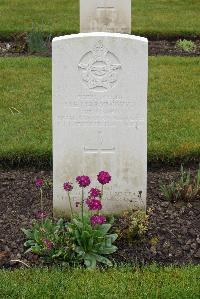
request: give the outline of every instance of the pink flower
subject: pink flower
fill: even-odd
[[[41,188],[43,186],[44,182],[44,180],[40,178],[38,180],[37,178],[35,182],[36,186],[36,187]]]
[[[103,215],[93,215],[92,217],[91,215],[90,221],[92,225],[95,225],[100,224],[101,225],[105,223],[106,221],[106,217]]]
[[[99,182],[100,183],[103,185],[109,183],[111,181],[111,177],[109,173],[105,171],[100,171],[98,175],[97,174],[97,179]]]
[[[86,204],[88,205],[90,211],[91,210],[100,210],[102,209],[102,205],[100,200],[95,198],[91,198],[86,200]]]
[[[87,176],[83,176],[85,175],[81,176],[78,176],[76,179],[76,180],[79,185],[79,186],[84,188],[90,185],[90,181],[91,182],[89,177]]]
[[[67,191],[71,191],[73,189],[73,185],[69,182],[65,182],[63,186],[64,190]]]
[[[39,211],[41,210],[37,211],[35,214],[35,217],[38,219],[43,219],[47,217],[47,213],[43,211]]]
[[[51,250],[52,249],[54,245],[52,241],[48,239],[44,239],[43,242],[44,246],[49,250]]]
[[[100,190],[97,188],[91,188],[91,190],[89,192],[90,196],[93,197],[100,197],[101,195],[101,190]]]

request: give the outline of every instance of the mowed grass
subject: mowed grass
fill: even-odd
[[[72,33],[79,32],[79,0],[47,0],[43,1],[39,0],[0,0],[0,36],[8,36],[15,33],[27,32],[31,30],[33,25],[40,30],[55,35],[63,33]],[[132,32],[136,34],[147,35],[159,35],[163,36],[168,35],[174,36],[175,35],[196,35],[200,33],[200,4],[199,0],[132,0]]]
[[[32,165],[45,166],[51,164],[52,141],[51,88],[51,58],[31,57],[23,58],[0,58],[1,77],[0,84],[0,117],[1,121],[0,126],[0,158],[3,165]],[[149,57],[149,83],[148,106],[148,160],[152,162],[158,160],[167,162],[180,160],[197,159],[200,157],[200,118],[199,97],[200,85],[199,74],[200,62],[199,58],[169,57]]]
[[[0,159],[2,158],[6,164],[31,164],[38,163],[44,166],[50,163],[52,143],[51,138],[51,130],[52,126],[51,121],[51,60],[46,58],[0,58],[1,77],[0,82],[0,117],[1,121],[0,128]]]
[[[128,267],[111,269],[104,271],[97,270],[91,271],[80,269],[70,269],[66,270],[56,269],[38,269],[7,271],[0,271],[0,298],[53,298],[86,299],[105,298],[156,299],[192,299],[199,298],[200,289],[198,280],[200,273],[200,266],[190,266],[181,268],[171,267],[161,268],[153,265],[145,268]]]

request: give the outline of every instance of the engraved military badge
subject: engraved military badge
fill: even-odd
[[[83,82],[89,89],[96,91],[105,91],[115,86],[118,80],[120,69],[121,71],[121,65],[118,58],[111,52],[104,47],[103,43],[100,39],[95,45],[93,49],[85,54],[84,54],[79,63],[78,67],[80,71]]]

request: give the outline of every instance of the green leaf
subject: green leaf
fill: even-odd
[[[117,251],[118,248],[116,246],[112,245],[113,246],[100,248],[97,250],[99,254],[111,254]]]
[[[95,254],[96,260],[101,263],[108,265],[108,266],[112,266],[113,265],[111,261],[107,258],[97,254]]]
[[[85,254],[84,262],[85,266],[89,269],[95,269],[96,267],[96,260],[95,256],[91,254],[87,254],[86,256]]]
[[[77,219],[74,218],[72,221],[79,229],[82,229],[83,227],[83,223],[82,222],[77,220]]]
[[[113,243],[118,237],[118,236],[115,232],[114,234],[110,234],[108,235],[112,240]]]
[[[29,247],[34,245],[36,243],[32,240],[27,240],[24,244],[25,247]]]
[[[33,231],[30,229],[22,229],[24,228],[21,229],[24,234],[25,234],[27,238],[32,239],[33,237]]]
[[[64,224],[64,220],[62,218],[58,220],[57,225],[57,226],[62,227]]]
[[[63,253],[62,249],[60,250],[54,254],[53,253],[52,258],[55,258],[61,256]]]
[[[90,233],[93,233],[93,229],[91,225],[87,224],[85,224],[84,227],[84,229]]]
[[[85,256],[85,252],[81,246],[76,246],[75,251],[77,253],[79,254],[77,255],[84,257]]]
[[[91,237],[90,236],[89,232],[84,230],[81,235],[81,239],[83,240],[87,240]]]
[[[106,247],[108,247],[112,246],[112,243],[117,239],[118,235],[116,234],[109,234],[111,235],[106,235],[105,237]]]
[[[80,246],[82,246],[82,244],[79,231],[76,229],[74,233],[75,235],[75,239]]]
[[[40,242],[40,232],[38,230],[34,230],[33,235],[36,242]]]
[[[31,251],[34,253],[39,254],[41,254],[43,250],[38,244],[35,244],[35,245],[31,247]]]
[[[98,226],[98,231],[101,232],[102,235],[106,235],[106,233],[110,230],[111,226],[111,224],[107,223],[108,224],[103,224]]]
[[[84,249],[87,253],[88,251],[88,247],[91,236],[87,231],[83,231],[81,235],[81,240],[84,247]]]
[[[32,252],[32,248],[31,247],[25,251],[25,254],[29,252]]]
[[[89,251],[92,250],[94,244],[94,240],[93,237],[90,237],[89,241],[88,239],[88,249]]]

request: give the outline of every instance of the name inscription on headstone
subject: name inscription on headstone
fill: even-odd
[[[115,96],[112,98],[96,97],[92,95],[84,96],[78,96],[76,101],[67,101],[67,100],[62,103],[63,107],[62,114],[56,116],[56,121],[58,125],[65,126],[76,127],[80,126],[89,127],[116,127],[120,125],[138,128],[139,124],[145,120],[139,118],[135,112],[134,106],[135,106],[138,100],[124,100],[120,97]]]

